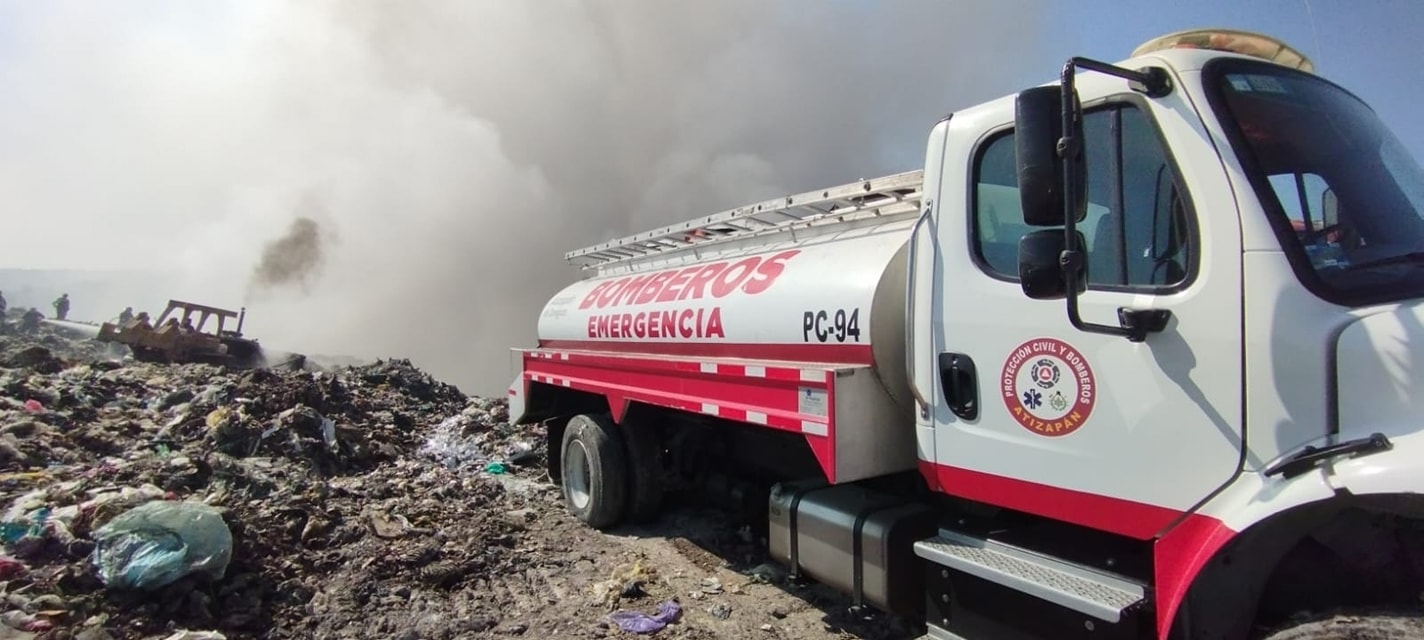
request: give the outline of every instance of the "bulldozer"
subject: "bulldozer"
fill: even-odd
[[[170,299],[163,313],[152,324],[144,314],[122,324],[107,322],[101,325],[96,341],[122,344],[128,347],[136,360],[147,362],[176,363],[206,363],[238,368],[262,367],[264,359],[261,348],[256,340],[243,337],[241,332],[246,310],[236,311]]]

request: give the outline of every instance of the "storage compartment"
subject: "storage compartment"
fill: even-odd
[[[772,488],[768,506],[770,552],[773,558],[787,565],[793,573],[807,576],[851,595],[857,604],[868,604],[900,615],[916,615],[923,611],[923,575],[913,551],[914,541],[934,536],[937,530],[934,513],[929,507],[854,484],[830,486],[821,481],[782,483]]]

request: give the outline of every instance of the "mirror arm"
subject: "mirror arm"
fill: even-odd
[[[1134,88],[1154,97],[1170,92],[1170,83],[1161,69],[1150,68],[1142,73],[1087,59],[1074,57],[1063,66],[1060,79],[1063,137],[1057,142],[1057,152],[1063,160],[1064,229],[1065,235],[1064,248],[1059,259],[1065,282],[1067,316],[1072,326],[1081,331],[1123,337],[1132,342],[1143,342],[1149,333],[1163,331],[1171,315],[1169,310],[1118,308],[1119,326],[1084,322],[1079,312],[1078,291],[1079,278],[1084,266],[1084,256],[1077,243],[1076,223],[1078,215],[1076,185],[1077,163],[1081,161],[1081,139],[1073,134],[1078,130],[1073,125],[1079,114],[1075,84],[1075,68],[1079,67],[1129,79]],[[1138,89],[1139,84],[1146,89]]]
[[[1171,93],[1172,89],[1171,79],[1165,70],[1159,67],[1148,67],[1138,70],[1133,70],[1086,58],[1073,57],[1065,65],[1062,77],[1070,77],[1075,67],[1097,72],[1125,79],[1133,90],[1153,98],[1163,97]]]

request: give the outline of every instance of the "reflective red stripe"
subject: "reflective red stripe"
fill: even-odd
[[[933,488],[948,494],[1142,540],[1152,539],[1182,515],[1181,511],[1123,499],[1083,492],[929,462],[921,460],[921,472]]]
[[[683,357],[730,358],[749,360],[870,365],[874,363],[870,344],[820,344],[764,343],[684,342],[576,340],[541,340],[539,344],[541,349],[598,351],[625,354],[661,355]]]
[[[828,406],[835,406],[835,390],[827,370],[812,362],[801,367],[738,363],[690,361],[647,354],[623,354],[600,352],[524,351],[524,379],[596,393],[606,398],[615,422],[621,422],[629,400],[711,415],[803,435],[830,482],[836,480],[835,455],[836,448],[834,416],[803,415],[799,401],[802,388],[826,389]],[[764,375],[747,375],[747,367],[763,369]],[[760,414],[760,420],[749,421],[748,412]]]

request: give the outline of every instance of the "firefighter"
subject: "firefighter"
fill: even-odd
[[[125,325],[134,319],[134,314],[131,306],[126,308],[118,315],[118,322],[120,326]]]
[[[56,317],[60,320],[66,320],[70,307],[70,303],[67,292],[57,299],[52,303],[56,311]]]
[[[31,307],[22,317],[21,328],[21,332],[34,333],[38,331],[40,321],[44,316],[35,308]]]

